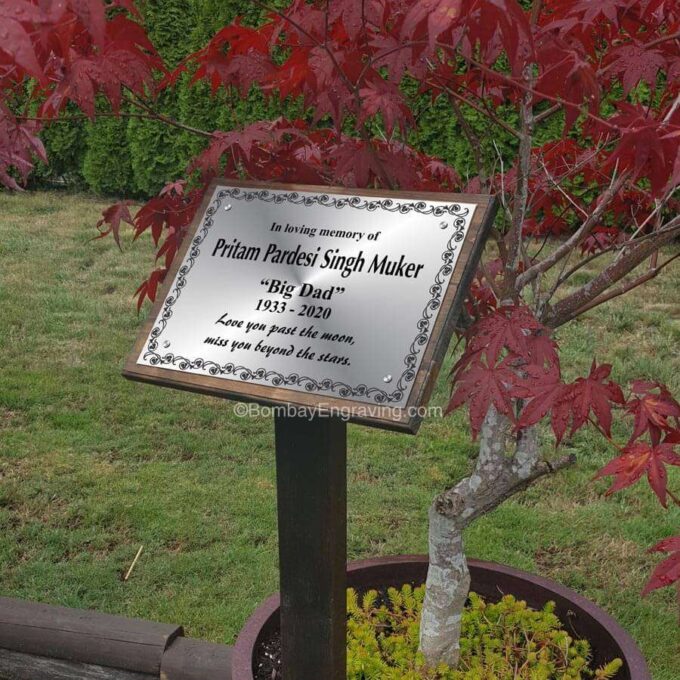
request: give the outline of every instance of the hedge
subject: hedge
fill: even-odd
[[[34,184],[56,181],[88,189],[100,194],[145,197],[155,194],[165,183],[181,176],[188,160],[202,148],[206,141],[190,133],[155,122],[132,117],[118,119],[103,117],[94,122],[57,122],[44,129],[43,137],[51,162],[49,168],[39,166],[31,177]],[[256,24],[261,20],[262,10],[249,0],[147,0],[139,3],[150,37],[170,67],[175,66],[187,54],[200,48],[223,26],[239,15],[243,23]],[[191,86],[189,75],[178,81],[175,91],[163,94],[158,107],[161,112],[192,126],[207,130],[230,129],[264,118],[273,118],[280,115],[301,116],[304,112],[299,102],[289,102],[283,106],[267,99],[255,88],[246,99],[220,92],[213,98],[206,84],[201,83]],[[433,102],[424,98],[417,102],[419,125],[409,141],[418,147],[451,163],[464,177],[475,173],[471,153],[447,99],[441,97]],[[491,139],[484,121],[473,111],[465,111],[466,115],[482,140],[486,157],[494,157],[497,147],[504,156],[512,151],[515,140],[502,132]],[[284,6],[288,0],[278,0],[274,4]]]

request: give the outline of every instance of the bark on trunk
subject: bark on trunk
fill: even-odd
[[[464,551],[462,533],[455,521],[439,514],[433,505],[429,512],[429,557],[430,561],[427,579],[425,601],[421,620],[420,639],[421,650],[425,653],[426,658],[431,664],[441,661],[453,667],[457,665],[460,651],[461,615],[469,592],[470,576]]]
[[[508,420],[492,408],[487,415],[480,436],[480,451],[473,473],[436,498],[430,510],[429,553],[430,564],[426,584],[426,593],[420,629],[420,648],[431,667],[443,662],[455,668],[459,660],[461,619],[469,588],[470,578],[463,547],[463,530],[476,518],[491,511],[506,499],[524,489],[541,476],[575,462],[572,455],[551,464],[541,459],[537,432],[534,427],[514,434]]]

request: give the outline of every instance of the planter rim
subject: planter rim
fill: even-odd
[[[519,578],[551,591],[572,602],[595,620],[615,638],[620,645],[623,656],[632,678],[636,680],[652,680],[648,666],[636,643],[628,632],[610,615],[589,599],[553,580],[519,569],[495,562],[472,559],[467,559],[468,565],[477,569],[495,572],[515,578]],[[232,665],[234,669],[252,666],[252,651],[261,629],[279,609],[281,596],[277,593],[268,598],[253,614],[247,621],[240,633],[233,650]],[[426,554],[410,554],[350,561],[347,566],[348,574],[369,568],[403,564],[426,563],[430,560]]]

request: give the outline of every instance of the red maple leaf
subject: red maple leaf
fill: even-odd
[[[642,592],[643,596],[656,589],[669,586],[680,580],[680,536],[677,536],[665,539],[649,550],[650,553],[655,552],[670,553],[670,556],[657,565],[645,587]]]
[[[435,42],[440,35],[448,30],[462,19],[463,11],[463,4],[458,0],[423,0],[414,4],[409,11],[403,24],[403,38],[412,37],[419,32],[426,33],[430,41],[430,47],[434,47]]]
[[[210,83],[213,94],[222,86],[227,87],[234,87],[244,98],[250,90],[254,82],[266,83],[276,71],[268,57],[258,52],[253,52],[246,54],[234,54],[227,56],[220,51],[209,50],[195,59],[198,66],[191,82],[193,83],[204,80]],[[175,73],[182,71],[185,67],[180,65]],[[176,76],[174,73],[169,82]]]
[[[326,13],[319,5],[321,3],[310,3],[306,0],[293,0],[286,12],[286,16],[290,21],[284,20],[283,24],[290,37],[290,42],[294,44],[308,43],[310,39],[320,44],[326,36]],[[281,17],[277,14],[271,12],[270,17],[273,21]]]
[[[528,307],[520,305],[503,306],[482,318],[471,327],[468,332],[468,348],[470,353],[484,352],[490,364],[496,364],[505,350],[510,352],[528,361],[531,360],[531,346],[528,338],[536,333],[545,331],[544,327],[534,316]],[[540,347],[534,345],[535,351]]]
[[[422,174],[418,172],[421,158],[414,154],[410,154],[401,143],[389,143],[373,140],[362,140],[343,136],[338,143],[327,148],[334,181],[349,187],[364,187],[384,184],[390,181],[395,185],[405,189],[414,188],[422,183]]]
[[[163,196],[169,193],[174,194],[178,196],[183,196],[184,194],[187,182],[181,179],[173,182],[169,182],[163,187],[159,193],[160,196]]]
[[[329,22],[334,23],[340,20],[345,31],[350,40],[356,40],[362,28],[368,22],[372,23],[381,20],[380,14],[377,7],[379,3],[351,0],[335,0],[329,4]]]
[[[516,0],[473,0],[463,5],[463,15],[464,19],[461,32],[461,52],[468,58],[473,58],[479,52],[485,64],[493,64],[504,51],[509,60],[512,74],[520,75],[525,65],[534,55],[534,48],[532,32],[529,22],[528,15]],[[460,4],[458,0],[454,0],[454,4]]]
[[[465,303],[466,309],[469,315],[473,318],[482,317],[487,315],[497,309],[498,303],[496,296],[492,288],[482,279],[476,276],[471,285]]]
[[[154,84],[153,75],[155,70],[164,70],[163,63],[141,26],[122,14],[118,14],[106,23],[105,39],[102,47],[96,51],[85,47],[77,51],[71,48],[63,62],[63,71],[57,79],[57,83],[41,106],[40,116],[55,117],[70,99],[91,118],[95,116],[95,95],[101,93],[107,97],[114,111],[118,110],[122,96],[121,91],[124,87],[143,97]]]
[[[276,71],[269,57],[274,31],[274,24],[270,23],[256,29],[242,25],[238,19],[234,23],[220,30],[204,48],[186,57],[161,83],[160,87],[167,87],[175,84],[182,73],[186,72],[189,65],[195,65],[196,69],[192,79],[192,84],[200,80],[204,80],[210,83],[213,94],[222,86],[235,86],[245,97],[254,82],[262,83]]]
[[[664,443],[680,444],[680,428],[671,430],[664,438]]]
[[[446,410],[447,414],[465,404],[468,405],[472,433],[475,438],[480,431],[489,409],[493,406],[500,413],[514,420],[513,405],[510,391],[517,378],[516,371],[504,364],[490,367],[478,361],[457,372],[454,378],[454,390]]]
[[[331,51],[316,47],[309,52],[309,68],[300,68],[301,73],[306,74],[305,80],[301,82],[301,90],[307,104],[315,107],[314,121],[318,122],[325,116],[330,116],[339,131],[347,111],[355,111],[358,116],[357,107],[360,103],[355,94],[354,87],[365,83],[366,71],[360,52]],[[375,77],[375,71],[369,69],[369,73]],[[359,82],[361,73],[365,74]]]
[[[562,393],[555,400],[552,407],[551,416],[551,426],[556,438],[556,445],[559,445],[564,437],[568,428],[569,420],[572,416],[572,392],[573,386],[569,385],[564,387]]]
[[[544,327],[530,333],[527,338],[530,360],[536,365],[540,367],[547,366],[550,368],[556,367],[559,375],[559,362],[558,347],[556,342],[550,335],[548,330]]]
[[[536,85],[536,91],[561,99],[565,102],[566,115],[565,120],[565,131],[570,129],[578,118],[582,106],[586,104],[592,108],[596,107],[600,99],[600,88],[595,71],[582,51],[575,49],[574,45],[553,37],[549,40],[545,40],[539,51],[539,61],[542,66],[542,71]]]
[[[433,158],[429,158],[423,168],[425,176],[435,182],[438,187],[447,187],[452,189],[460,186],[461,178],[454,168],[440,160]]]
[[[460,42],[461,52],[469,58],[481,53],[484,63],[493,64],[505,49],[514,73],[520,73],[533,48],[531,31],[527,17],[519,3],[511,0],[422,0],[411,4],[403,23],[401,38],[409,39],[427,37],[429,48],[433,53],[439,39],[445,40],[451,34],[455,43]]]
[[[431,191],[440,191],[444,188],[441,183],[436,183],[436,186],[426,185],[425,174],[425,168],[428,162],[428,157],[414,150],[399,140],[384,142],[379,140],[376,144],[378,155],[391,178],[394,185],[404,189],[414,190],[420,187],[427,188]]]
[[[512,396],[525,402],[517,421],[517,429],[530,427],[538,423],[551,413],[552,425],[558,445],[566,429],[569,410],[560,407],[570,399],[570,387],[562,382],[558,367],[552,366],[546,367],[535,365],[530,365],[522,368],[522,375],[516,381],[511,390]]]
[[[603,18],[618,26],[620,13],[630,9],[631,6],[635,4],[635,0],[598,0],[598,2],[592,2],[592,0],[579,0],[576,2],[566,2],[562,4],[568,11],[568,15],[576,15],[580,17],[581,22],[587,26],[594,24],[597,19]]]
[[[664,188],[672,174],[678,149],[678,140],[668,136],[666,124],[649,115],[648,108],[640,104],[634,105],[621,101],[618,106],[620,112],[610,119],[610,123],[617,126],[621,131],[621,137],[615,149],[609,157],[605,167],[609,169],[617,167],[619,171],[626,169],[630,171],[632,180],[643,177],[649,180],[656,195]]]
[[[625,232],[618,228],[614,227],[607,227],[599,226],[594,228],[580,246],[582,254],[593,254],[604,250],[618,243],[624,243],[628,237]]]
[[[179,237],[183,236],[185,228],[190,224],[203,196],[204,189],[191,190],[187,195],[171,188],[176,185],[171,184],[166,186],[158,196],[154,197],[141,207],[134,219],[135,230],[134,239],[139,238],[145,231],[150,230],[154,244],[158,245],[164,229],[171,231]],[[166,261],[169,268],[170,261]]]
[[[607,496],[635,484],[645,473],[652,489],[663,506],[667,508],[667,476],[666,465],[680,466],[680,457],[674,451],[675,445],[666,443],[653,446],[645,442],[635,442],[624,447],[622,455],[611,461],[597,473],[596,478],[611,476],[615,478],[606,493]]]
[[[611,408],[612,404],[625,404],[625,398],[619,385],[607,379],[611,372],[611,365],[605,364],[598,366],[593,359],[589,376],[585,378],[580,378],[572,385],[570,394],[572,421],[572,434],[582,427],[588,422],[591,412],[594,414],[596,422],[605,434],[610,438],[612,418]]]
[[[120,201],[110,206],[102,212],[102,218],[97,222],[96,227],[100,231],[100,235],[95,238],[102,238],[111,234],[119,248],[121,248],[120,235],[120,231],[121,221],[134,226],[133,220],[128,207],[134,203],[126,199],[125,201]],[[105,229],[103,225],[107,225]]]
[[[0,8],[0,54],[6,53],[15,64],[27,73],[41,81],[45,78],[44,72],[38,60],[30,32],[24,24],[39,24],[44,18],[41,11],[36,7],[27,2],[21,0],[17,3],[1,3]]]
[[[391,34],[387,35],[378,35],[371,41],[371,46],[377,50],[374,60],[375,65],[380,67],[386,66],[390,79],[394,82],[401,82],[405,72],[411,67],[412,58],[411,51],[405,48],[403,41],[399,40],[397,36]]]
[[[134,294],[137,298],[137,310],[139,311],[142,305],[147,297],[151,302],[155,302],[158,286],[164,280],[168,270],[165,268],[158,268],[153,271],[148,278],[139,287]]]
[[[635,396],[630,399],[626,405],[626,411],[634,416],[634,429],[629,442],[639,439],[645,432],[649,432],[651,441],[655,445],[659,443],[663,432],[669,433],[677,429],[680,418],[680,405],[673,397],[667,387],[657,382],[643,381],[639,380],[632,383],[632,392]]]
[[[651,49],[646,45],[638,43],[633,43],[614,47],[608,54],[607,65],[607,71],[613,78],[620,77],[626,96],[639,82],[645,82],[654,90],[659,72],[666,69],[666,58],[660,50]]]
[[[413,124],[413,116],[400,89],[396,84],[386,80],[378,78],[359,91],[362,103],[360,115],[358,121],[362,125],[366,119],[380,113],[382,116],[387,134],[391,135],[396,126],[405,134],[408,126]]]
[[[105,6],[100,0],[69,0],[69,4],[72,10],[78,17],[92,38],[95,44],[100,46],[104,44],[106,27]]]
[[[162,196],[154,197],[141,207],[135,217],[135,229],[134,240],[147,230],[151,231],[153,241],[157,245],[163,230],[167,223],[170,215],[174,206],[170,199],[174,196],[168,193]]]
[[[21,188],[16,179],[10,172],[11,167],[17,172],[20,179],[25,182],[33,167],[33,157],[36,156],[47,163],[47,157],[44,146],[38,135],[41,126],[33,121],[19,123],[6,105],[0,100],[0,184],[17,191]]]
[[[274,144],[280,141],[284,135],[303,136],[301,130],[281,118],[275,121],[260,121],[247,126],[241,130],[233,130],[229,132],[215,131],[207,148],[192,161],[188,169],[189,174],[199,169],[203,180],[207,180],[220,172],[222,162],[225,155],[228,171],[238,170],[241,165],[251,170],[251,161],[254,150],[258,148]]]
[[[172,262],[173,261],[186,234],[186,227],[182,227],[177,229],[171,227],[168,231],[165,240],[156,253],[156,261],[162,258],[164,259],[165,269],[169,269]]]
[[[268,54],[270,49],[274,26],[273,24],[269,23],[260,28],[256,29],[242,25],[238,16],[234,23],[220,30],[211,40],[209,44],[213,49],[221,49],[228,43],[231,54],[247,54],[254,51],[264,54]]]

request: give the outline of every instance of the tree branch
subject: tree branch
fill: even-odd
[[[509,258],[506,264],[506,271],[509,287],[515,293],[515,283],[516,276],[519,269],[523,248],[523,227],[527,210],[529,195],[529,182],[531,174],[531,165],[534,127],[533,108],[533,95],[525,91],[520,110],[521,122],[520,144],[518,153],[517,174],[513,204],[511,227],[508,236],[508,250]],[[529,86],[533,85],[532,66],[528,64],[525,68],[524,78]],[[534,7],[541,4],[534,2]]]
[[[623,173],[618,179],[612,183],[602,196],[602,198],[595,209],[576,231],[576,232],[545,258],[529,268],[518,277],[516,283],[516,289],[519,293],[524,287],[540,274],[548,270],[565,257],[584,239],[596,225],[602,214],[621,188],[627,179],[629,173]]]
[[[455,100],[455,98],[451,98],[450,101],[454,112],[469,143],[474,159],[481,185],[486,186],[488,179],[484,167],[481,152],[481,141],[474,131],[469,123],[465,118],[459,106]]]
[[[680,31],[673,34],[663,36],[655,40],[650,42],[646,45],[646,49],[650,49],[670,40],[680,39]]]
[[[212,133],[188,126],[168,118],[160,114],[125,112],[100,112],[95,114],[95,119],[100,118],[130,118],[146,120],[153,120],[167,124],[203,137],[212,138]],[[20,120],[53,123],[61,123],[79,121],[92,121],[91,117],[85,114],[72,114],[55,118],[21,115],[16,118]]]
[[[485,108],[471,101],[453,90],[448,86],[439,81],[426,80],[425,83],[442,89],[448,94],[462,103],[476,111],[496,125],[504,130],[515,138],[520,139],[520,133],[515,129],[504,121],[496,116]]]
[[[452,519],[459,519],[463,517],[465,527],[477,518],[487,514],[503,503],[507,499],[524,490],[540,478],[549,474],[553,474],[576,463],[576,457],[573,453],[552,462],[542,460],[534,466],[530,474],[523,478],[508,472],[490,480],[489,486],[479,487],[478,491],[486,491],[476,499],[481,501],[475,507],[464,505],[455,488],[442,493],[435,501],[437,512]],[[473,512],[466,513],[469,508]]]
[[[339,75],[343,80],[351,93],[356,89],[340,66],[335,56],[326,43],[321,43],[299,23],[291,18],[284,12],[274,7],[271,7],[261,0],[252,0],[253,3],[266,10],[278,16],[282,19],[287,22],[311,41],[316,47],[320,47],[327,53]],[[326,14],[328,14],[328,5],[326,9]]]
[[[544,111],[543,111],[535,115],[535,123],[538,124],[542,122],[551,116],[559,111],[563,108],[561,104],[555,104]]]
[[[540,449],[536,427],[528,428],[515,435],[508,418],[498,413],[492,406],[485,417],[480,436],[480,450],[473,473],[437,497],[433,506],[437,513],[454,521],[460,530],[478,517],[489,512],[513,495],[526,488],[540,477],[557,471],[575,462],[575,456],[571,455],[552,462],[540,459]],[[506,448],[509,440],[514,441],[515,451],[512,457],[507,457]]]
[[[559,98],[537,90],[524,84],[517,80],[498,71],[495,71],[484,64],[469,56],[462,57],[471,65],[479,69],[488,75],[503,80],[508,84],[525,92],[552,102],[564,108],[569,107],[579,110],[583,115],[616,133],[621,132],[617,126],[606,119],[596,115],[587,110],[582,110],[585,103],[581,104],[565,101]],[[443,43],[436,42],[437,46],[447,49],[449,48]]]
[[[657,277],[660,272],[680,256],[680,252],[669,258],[660,265],[655,264],[643,275],[599,296],[574,312],[574,317],[582,314],[596,307],[624,294]],[[654,255],[659,254],[656,250]]]
[[[602,294],[632,271],[655,252],[672,241],[676,238],[680,227],[680,215],[669,222],[662,230],[655,232],[653,237],[641,242],[627,252],[619,259],[612,263],[596,277],[577,291],[562,300],[551,310],[545,323],[552,328],[557,328],[578,315],[586,308],[591,309],[594,305],[589,304],[599,298]]]
[[[147,112],[150,117],[166,124],[192,133],[210,139],[214,137],[213,133],[190,126],[175,120],[163,114],[156,112],[150,105],[138,98],[136,99],[132,99],[124,96],[123,99],[129,104],[142,109]]]
[[[560,276],[555,285],[555,290],[577,272],[594,260],[604,255],[618,250],[622,255],[631,245],[632,239],[621,243],[617,243],[595,252],[584,258]],[[642,242],[656,237],[659,232],[653,232],[635,239],[634,246]],[[680,225],[671,228],[680,235]]]

